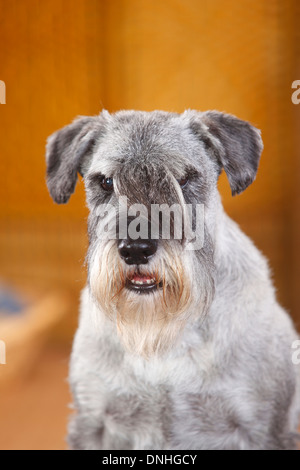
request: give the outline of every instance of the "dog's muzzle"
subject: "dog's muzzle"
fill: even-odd
[[[135,240],[129,239],[124,239],[119,242],[118,250],[120,257],[124,260],[127,265],[134,265],[138,266],[147,264],[149,260],[156,254],[158,244],[157,240],[147,240],[139,239]],[[126,281],[126,288],[137,292],[138,293],[147,293],[156,290],[160,285],[160,283],[154,274],[150,273],[141,273],[138,268],[137,270],[130,274]]]

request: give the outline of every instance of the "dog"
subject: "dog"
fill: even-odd
[[[87,284],[82,293],[79,326],[75,336],[70,363],[69,379],[75,410],[70,420],[67,440],[70,449],[148,450],[213,449],[296,449],[298,439],[297,428],[299,416],[299,371],[293,363],[291,346],[297,335],[290,318],[277,302],[267,262],[252,242],[224,212],[217,186],[219,174],[225,170],[233,196],[244,191],[255,179],[263,146],[260,131],[247,122],[217,111],[202,112],[187,110],[181,114],[158,111],[148,112],[123,110],[112,114],[105,110],[95,117],[80,117],[48,138],[46,152],[48,190],[57,204],[67,203],[76,186],[78,174],[83,177],[90,214],[88,221],[89,246],[87,256],[88,275]],[[162,214],[172,206],[183,209],[179,218],[171,212],[169,219],[169,237],[163,237]],[[162,208],[156,221],[155,237],[149,234],[152,218],[150,211],[154,207]],[[182,222],[181,236],[176,236],[176,220]],[[199,224],[196,216],[198,207],[203,217]]]

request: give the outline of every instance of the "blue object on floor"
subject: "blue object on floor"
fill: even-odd
[[[24,303],[20,298],[17,293],[14,292],[10,289],[4,286],[0,286],[0,316],[2,314],[1,313],[10,314],[18,314],[22,312],[24,308]]]

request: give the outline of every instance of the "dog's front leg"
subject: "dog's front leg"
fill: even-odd
[[[154,402],[150,403],[146,396],[144,401],[142,396],[114,396],[111,394],[110,399],[107,397],[103,400],[106,401],[105,408],[101,417],[96,411],[86,407],[84,411],[77,405],[77,412],[71,420],[69,426],[68,441],[69,447],[73,450],[115,450],[164,449],[170,448],[167,435],[165,410],[163,403]]]
[[[102,419],[96,420],[94,414],[85,412],[76,414],[71,420],[69,424],[68,441],[69,448],[73,450],[105,450],[130,449],[132,446],[130,438],[116,428],[113,432],[107,427]]]

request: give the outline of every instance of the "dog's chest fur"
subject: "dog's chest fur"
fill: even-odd
[[[147,360],[125,353],[112,324],[104,317],[95,330],[85,326],[91,323],[94,314],[99,314],[86,289],[83,294],[81,323],[75,340],[71,365],[71,383],[76,406],[80,411],[76,425],[77,435],[86,426],[85,415],[90,428],[99,428],[99,440],[95,441],[96,431],[89,440],[89,448],[118,449],[186,449],[251,448],[251,437],[246,429],[253,427],[253,441],[256,448],[259,434],[266,436],[261,440],[262,449],[281,446],[272,435],[267,433],[272,417],[274,400],[281,401],[283,409],[290,404],[293,386],[283,394],[278,386],[281,381],[280,375],[267,377],[267,371],[259,363],[261,351],[257,351],[257,362],[250,363],[255,359],[250,347],[254,331],[250,325],[247,334],[240,336],[239,325],[226,326],[226,317],[214,324],[213,305],[208,329],[197,329],[197,325],[191,325],[185,329],[178,348],[163,357]],[[287,362],[285,357],[278,358],[278,366],[280,371],[280,362]],[[226,337],[226,351],[223,347],[222,336]],[[256,324],[256,328],[263,328],[263,319],[260,326]],[[273,393],[268,393],[273,382]],[[216,301],[216,312],[220,307]],[[261,381],[254,380],[260,375]],[[77,438],[73,436],[73,446]],[[282,355],[286,351],[276,352]]]

